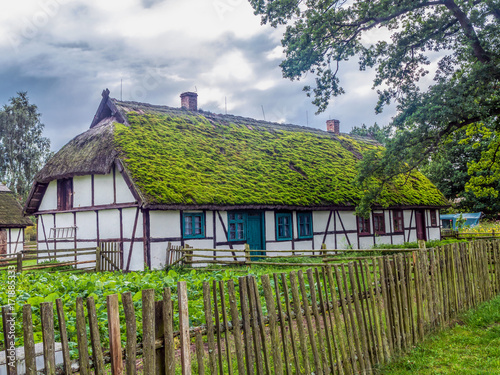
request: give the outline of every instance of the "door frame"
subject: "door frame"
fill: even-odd
[[[424,210],[415,210],[416,228],[416,234],[417,240],[422,240],[427,241],[426,220],[425,215],[426,211]],[[419,238],[419,229],[420,229],[423,236],[423,238]]]
[[[246,221],[247,225],[246,232],[247,242],[248,240],[249,227],[248,224],[248,215],[251,214],[258,214],[259,218],[260,226],[260,233],[261,237],[262,249],[254,249],[257,250],[262,250],[260,251],[255,251],[251,252],[253,256],[254,255],[265,255],[266,253],[266,249],[265,222],[265,212],[260,210],[249,210],[245,211],[246,216]]]

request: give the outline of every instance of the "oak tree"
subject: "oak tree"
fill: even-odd
[[[408,173],[430,158],[458,130],[467,128],[470,134],[487,128],[491,135],[490,147],[482,153],[482,158],[469,172],[473,175],[479,173],[476,179],[471,178],[470,189],[479,194],[498,194],[493,187],[500,178],[499,116],[500,112],[500,0],[306,0],[250,0],[256,14],[260,14],[263,22],[273,26],[287,25],[282,41],[286,57],[281,64],[284,77],[298,79],[308,72],[316,75],[316,87],[304,87],[308,95],[313,95],[318,111],[325,111],[331,98],[344,93],[340,80],[341,65],[347,60],[357,57],[361,71],[372,67],[377,72],[372,86],[377,89],[379,100],[375,109],[378,113],[390,102],[396,103],[397,113],[392,122],[393,136],[387,143],[385,152],[373,152],[365,157],[359,167],[358,182],[364,186],[367,193],[360,203],[359,212],[366,213],[369,206],[375,201],[382,185],[397,174]],[[427,87],[421,87],[422,77],[433,74],[433,83]],[[491,172],[486,180],[480,176],[484,168],[489,168]]]

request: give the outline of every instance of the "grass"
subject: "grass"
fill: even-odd
[[[494,300],[484,303],[477,308],[460,315],[458,319],[454,321],[452,328],[429,337],[408,354],[381,368],[376,373],[393,375],[404,374],[419,374],[423,375],[430,374],[500,374],[500,296],[497,296]]]

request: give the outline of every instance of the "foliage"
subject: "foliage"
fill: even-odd
[[[115,123],[115,138],[123,159],[135,182],[151,204],[259,204],[316,206],[336,204],[341,205],[356,204],[363,192],[353,184],[360,155],[367,150],[381,150],[371,142],[364,142],[348,136],[335,136],[293,129],[287,130],[277,129],[267,126],[251,126],[221,122],[215,124],[203,116],[171,115],[150,113],[140,114],[132,112],[127,115],[130,126]],[[440,192],[421,174],[417,172],[406,178],[400,176],[380,194],[378,201],[381,205],[443,205],[445,201]]]
[[[395,245],[397,244],[378,244],[373,246],[372,249],[411,249],[415,248],[415,249],[419,248],[418,242],[404,242],[406,243]],[[469,242],[466,240],[449,239],[445,240],[434,240],[426,241],[426,248],[431,248],[441,246],[452,243],[459,242]]]
[[[381,127],[375,122],[373,126],[368,127],[364,124],[360,127],[353,127],[350,133],[352,135],[356,135],[370,137],[374,139],[380,143],[380,144],[385,145],[390,136],[390,127]]]
[[[345,93],[338,78],[341,62],[358,56],[360,69],[375,68],[374,88],[378,88],[379,101],[375,111],[379,112],[392,101],[396,101],[398,113],[393,122],[394,135],[383,152],[373,151],[358,166],[358,181],[367,190],[359,206],[359,212],[366,213],[372,203],[376,201],[383,186],[393,177],[413,170],[439,148],[449,135],[472,124],[483,123],[491,132],[491,141],[487,151],[483,152],[481,161],[470,166],[470,172],[480,174],[469,179],[469,188],[478,195],[495,194],[494,187],[500,177],[498,135],[500,128],[500,98],[498,91],[500,80],[500,4],[498,0],[475,1],[461,0],[406,1],[384,0],[367,1],[321,0],[302,1],[276,0],[249,0],[257,13],[262,15],[262,22],[276,26],[282,24],[288,25],[282,41],[287,56],[281,65],[285,77],[296,79],[309,72],[316,75],[316,88],[304,87],[308,94],[314,93],[314,102],[320,111],[325,110],[331,97]],[[434,69],[434,84],[423,92],[418,82]],[[481,174],[486,169],[492,173],[488,178]],[[480,133],[477,128],[470,131],[476,135]]]
[[[452,329],[443,331],[436,335],[429,337],[408,354],[378,369],[375,373],[380,374],[491,374],[499,374],[500,362],[500,296],[491,301],[484,303],[477,308],[466,312],[457,319]]]
[[[40,120],[41,116],[36,105],[30,103],[26,92],[19,92],[17,97],[11,98],[9,104],[4,106],[0,113],[0,154],[4,156],[0,160],[0,180],[6,181],[7,185],[20,199],[24,200],[28,194],[33,180],[36,173],[44,164],[50,155],[50,140],[42,136],[42,132],[44,127]]]
[[[106,306],[106,295],[119,293],[121,302],[121,293],[130,291],[132,293],[139,333],[142,332],[141,290],[146,289],[155,289],[157,300],[161,298],[164,287],[172,287],[172,298],[176,301],[176,289],[178,281],[187,281],[189,285],[189,304],[190,324],[198,326],[204,323],[202,288],[203,281],[214,280],[227,280],[236,278],[235,274],[230,271],[220,271],[209,274],[198,272],[194,270],[181,273],[171,270],[169,272],[159,271],[134,272],[125,274],[120,272],[88,273],[83,274],[34,272],[25,272],[17,274],[16,281],[16,304],[15,309],[17,314],[21,314],[22,305],[28,303],[32,308],[34,322],[35,342],[41,342],[40,302],[54,302],[57,298],[61,298],[66,315],[68,335],[70,341],[76,342],[76,319],[75,302],[77,297],[87,298],[93,297],[96,303],[97,317],[98,321],[106,321],[107,317]],[[18,318],[16,322],[16,345],[21,345],[23,341],[22,328],[22,319]],[[108,346],[108,334],[106,325],[100,325],[100,332],[104,346]],[[8,300],[7,288],[0,292],[0,305],[6,305]],[[7,285],[7,272],[1,272],[0,277],[0,284]],[[56,328],[56,341],[60,341],[59,333]],[[124,321],[123,310],[121,312],[122,323]],[[3,333],[0,333],[0,339],[3,339]],[[138,340],[142,339],[139,334]]]
[[[464,212],[482,212],[488,216],[496,215],[500,210],[500,201],[492,194],[488,194],[478,197],[470,190],[472,176],[468,172],[468,166],[480,163],[482,154],[490,149],[490,144],[485,138],[488,133],[484,132],[467,135],[467,129],[462,129],[449,136],[448,140],[441,145],[439,151],[431,156],[428,162],[424,164],[421,171],[433,182],[444,195],[454,203],[455,209]],[[492,176],[485,167],[475,174],[476,178],[479,176]],[[500,190],[500,179],[492,185],[495,191]],[[470,128],[474,128],[471,124]]]
[[[460,233],[473,233],[482,234],[486,235],[495,232],[495,234],[499,234],[500,232],[500,221],[485,221],[481,220],[479,224],[473,227],[466,227],[462,229]]]

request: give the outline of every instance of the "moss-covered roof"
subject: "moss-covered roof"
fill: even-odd
[[[0,228],[11,227],[23,227],[30,226],[33,224],[29,218],[23,216],[23,211],[21,206],[14,196],[12,192],[4,186],[5,185],[0,184]]]
[[[113,118],[104,120],[63,147],[37,176],[37,181],[43,182],[72,175],[108,173],[116,157],[120,159],[147,207],[181,206],[202,207],[220,206],[259,207],[310,207],[355,206],[362,193],[353,183],[356,174],[355,165],[365,150],[381,147],[378,143],[370,139],[343,134],[337,135],[317,129],[293,125],[273,123],[229,115],[218,115],[202,111],[190,112],[182,109],[109,99],[125,120],[125,124],[113,122]],[[416,171],[408,180],[402,178],[386,188],[380,201],[389,206],[447,206],[445,198],[427,178]]]
[[[118,153],[115,149],[114,135],[113,130],[114,128],[112,119],[105,121],[100,126],[92,128],[74,138],[53,156],[35,177],[35,181],[43,183],[56,179],[71,177],[76,175],[103,174],[109,173],[116,157]]]
[[[372,140],[343,134],[337,135],[316,129],[292,125],[276,124],[239,117],[199,112],[190,112],[162,107],[147,106],[137,103],[114,103],[126,113],[128,124],[115,124],[115,140],[120,152],[120,157],[149,205],[245,205],[268,206],[351,206],[357,203],[361,192],[353,184],[356,173],[355,166],[363,151],[381,146]],[[446,205],[444,197],[430,181],[420,173],[414,173],[407,183],[402,179],[386,189],[381,197],[386,205],[433,206]]]

